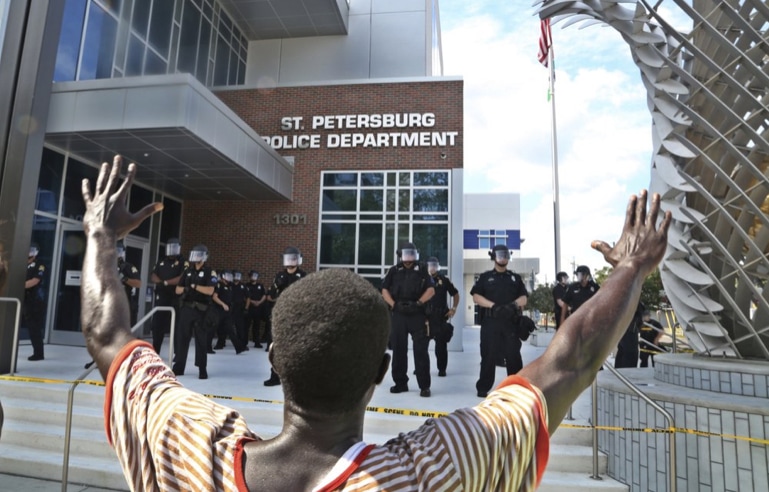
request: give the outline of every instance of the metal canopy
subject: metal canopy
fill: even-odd
[[[347,24],[349,9],[347,0],[220,0],[221,4],[233,17],[249,40],[254,40],[347,34]]]

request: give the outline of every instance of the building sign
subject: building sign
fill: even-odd
[[[414,147],[454,147],[459,131],[433,131],[436,116],[432,113],[387,113],[381,114],[322,115],[313,116],[306,121],[303,116],[281,117],[281,130],[292,133],[283,135],[263,136],[264,140],[276,150],[286,149],[355,148]],[[322,130],[325,133],[314,133]]]

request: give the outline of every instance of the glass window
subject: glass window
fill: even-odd
[[[228,71],[228,66],[230,50],[228,45],[225,41],[221,34],[217,38],[215,62],[215,67],[213,83],[216,86],[227,85]]]
[[[414,186],[448,186],[448,173],[444,172],[414,172]]]
[[[388,172],[387,175],[387,186],[395,187],[396,183],[396,173],[394,172]]]
[[[154,201],[153,192],[135,184],[131,187],[129,201],[129,210],[135,212]],[[150,230],[151,220],[145,220],[131,233],[141,237],[149,238]]]
[[[167,64],[165,60],[164,60],[153,51],[151,49],[147,49],[146,54],[144,71],[145,75],[152,75],[163,74],[167,73]]]
[[[168,56],[169,50],[171,29],[173,20],[174,2],[171,0],[154,0],[152,10],[152,15],[150,19],[150,28],[148,40],[150,46],[158,52],[164,58]]]
[[[360,191],[361,195],[360,211],[364,212],[367,211],[374,211],[379,212],[383,211],[383,200],[384,190],[370,190],[364,189]]]
[[[320,263],[333,264],[354,264],[355,242],[355,233],[356,225],[353,223],[325,223],[321,225],[320,258]]]
[[[142,74],[142,70],[145,45],[138,37],[131,35],[129,42],[128,55],[126,60],[125,71],[125,76],[136,76]]]
[[[101,2],[108,10],[119,16],[122,3],[122,0],[100,0]]]
[[[238,61],[236,55],[233,53],[231,53],[229,67],[228,85],[234,85],[237,83],[238,75]]]
[[[238,85],[242,85],[245,83],[245,79],[246,65],[244,61],[240,60],[238,62],[238,75],[236,83]]]
[[[200,13],[190,0],[186,0],[182,17],[177,66],[177,71],[186,73],[195,74],[198,38],[200,23]]]
[[[382,262],[382,223],[361,223],[359,227],[358,264],[373,265],[380,265]]]
[[[490,238],[486,237],[483,237],[479,238],[479,249],[489,249],[491,248],[490,243]]]
[[[494,230],[493,233],[494,235],[501,236],[507,236],[507,231],[505,230]]]
[[[96,4],[91,2],[89,10],[85,39],[82,52],[82,59],[79,76],[79,80],[110,78],[112,73],[117,27],[117,21]]]
[[[396,190],[392,189],[388,189],[387,192],[387,199],[386,203],[387,209],[385,210],[393,212],[395,211],[395,204]]]
[[[142,38],[146,38],[148,29],[148,23],[150,12],[151,0],[134,0],[133,13],[131,21],[131,26]],[[171,4],[174,2],[165,2]]]
[[[414,189],[414,200],[413,211],[437,211],[448,212],[448,189]]]
[[[71,81],[75,80],[78,58],[83,30],[83,26],[85,14],[86,0],[67,0],[64,8],[63,19],[59,41],[56,60],[54,78],[54,82]]]
[[[494,244],[497,245],[506,245],[506,238],[502,238],[498,237],[494,239]]]
[[[411,183],[411,174],[408,172],[400,172],[399,175],[399,182],[401,186],[409,186]]]
[[[489,236],[490,234],[490,230],[480,230],[479,232],[479,236]]]
[[[448,224],[413,224],[413,242],[420,251],[420,258],[425,259],[429,256],[434,256],[440,258],[448,258]]]
[[[384,173],[361,173],[361,186],[384,186]]]
[[[399,195],[398,204],[398,211],[409,211],[411,207],[410,198],[410,190],[406,189],[407,190],[399,190],[398,195]]]
[[[324,190],[323,195],[323,202],[322,211],[356,211],[357,205],[357,190]]]
[[[211,25],[204,20],[201,25],[200,38],[198,49],[196,74],[196,78],[204,84],[206,83],[206,75],[208,67],[209,56],[209,52],[211,41]]]
[[[64,156],[61,154],[45,147],[42,154],[41,166],[38,183],[35,209],[42,212],[57,213],[64,169]]]
[[[385,226],[385,240],[384,244],[385,256],[384,264],[390,264],[391,255],[395,255],[395,252],[397,248],[395,245],[395,224],[391,223],[387,223]]]
[[[357,173],[325,173],[323,180],[323,185],[327,187],[336,186],[357,186]]]
[[[182,214],[182,204],[175,200],[165,197],[163,200],[164,208],[161,213],[160,242],[166,243],[171,238],[180,238]]]
[[[85,210],[82,194],[82,179],[89,179],[91,184],[92,190],[95,185],[98,174],[98,169],[81,162],[73,158],[69,158],[67,162],[67,168],[64,192],[63,208],[62,215],[68,218],[81,221]]]

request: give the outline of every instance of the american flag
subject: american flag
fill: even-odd
[[[540,32],[538,56],[538,61],[548,68],[548,55],[552,45],[552,40],[550,22],[550,18],[541,20],[540,27]]]

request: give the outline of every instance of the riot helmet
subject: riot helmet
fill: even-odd
[[[575,271],[575,274],[578,282],[582,282],[584,280],[589,280],[591,277],[591,273],[589,267],[585,265],[579,265]]]
[[[232,271],[228,270],[223,270],[222,273],[221,278],[230,284],[233,280],[233,275]]]
[[[172,238],[167,241],[165,248],[166,256],[170,257],[174,256],[178,256],[181,252],[181,246],[180,242],[178,238]]]
[[[28,256],[29,258],[36,257],[39,253],[39,247],[37,243],[33,242],[30,244]]]
[[[568,282],[568,275],[566,272],[560,271],[562,272],[558,272],[556,277],[558,282],[560,283],[563,282]]]
[[[500,262],[504,260],[506,263],[510,258],[510,253],[509,249],[506,245],[502,244],[497,244],[488,253],[491,259],[496,262]]]
[[[249,273],[250,280],[253,282],[257,281],[259,277],[259,272],[255,270],[251,270]]]
[[[199,244],[194,246],[190,252],[188,261],[191,263],[196,263],[203,262],[207,261],[208,257],[208,249],[204,244]]]
[[[283,267],[299,267],[302,263],[302,258],[300,250],[297,247],[289,247],[285,248],[283,255]]]
[[[432,256],[428,258],[427,257],[426,263],[429,275],[434,275],[438,273],[440,269],[440,263],[439,261],[436,257]]]
[[[238,270],[233,270],[233,280],[237,282],[240,282],[242,279],[242,272]]]
[[[124,261],[126,256],[126,252],[124,243],[121,241],[119,241],[116,246],[118,260],[122,260]]]
[[[400,248],[396,252],[399,257],[400,257],[402,262],[415,262],[419,260],[419,254],[418,250],[414,244],[409,242],[407,242],[402,244]]]

